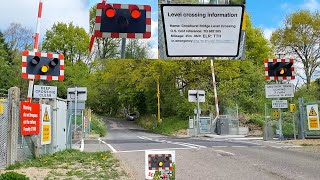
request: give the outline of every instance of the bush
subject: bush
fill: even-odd
[[[256,114],[257,115],[253,115],[253,116],[249,118],[247,122],[250,123],[252,123],[258,125],[259,127],[263,127],[265,121],[264,116],[263,116]]]
[[[166,118],[162,119],[162,123],[158,124],[157,122],[157,118],[156,117],[148,116],[143,116],[137,120],[137,123],[144,128],[152,132],[168,135],[171,135],[178,131],[182,129],[187,129],[188,127],[188,119],[183,119],[175,117]]]
[[[104,137],[105,136],[107,132],[107,128],[106,125],[101,118],[93,114],[92,117],[91,122],[91,126],[90,124],[92,132],[92,133],[99,134],[100,137]]]
[[[0,180],[29,180],[29,178],[25,175],[14,172],[7,172],[5,173],[0,175]]]

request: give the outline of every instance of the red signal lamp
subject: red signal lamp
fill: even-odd
[[[113,18],[116,14],[116,12],[114,8],[109,4],[107,4],[105,10],[106,8],[105,13],[108,18]]]
[[[140,18],[141,14],[140,10],[139,10],[138,6],[134,5],[130,7],[131,17],[135,19],[136,19]]]

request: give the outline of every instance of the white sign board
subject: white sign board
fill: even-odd
[[[199,99],[199,102],[205,102],[205,91],[203,90],[188,90],[188,101],[191,102],[198,102]],[[197,97],[198,95],[199,93],[199,97]]]
[[[172,167],[175,166],[176,161],[175,160],[175,151],[150,151],[146,150],[145,153],[145,179],[150,180],[155,179],[154,177],[156,170],[160,171],[161,176],[160,179],[169,179],[174,173],[175,175],[175,168]]]
[[[86,101],[87,99],[87,87],[76,87],[74,88],[68,88],[67,100],[70,101],[75,101],[76,97],[77,94],[77,101]]]
[[[294,97],[294,88],[293,84],[267,84],[269,85],[265,85],[265,88],[266,98],[273,98],[290,97]]]
[[[205,57],[209,56],[224,57],[234,57],[238,56],[242,24],[242,19],[244,11],[244,5],[218,5],[208,4],[204,5],[166,4],[162,4],[161,8],[167,52],[167,57],[186,57],[190,56],[197,57]]]
[[[272,100],[272,108],[288,108],[288,104],[287,100]]]
[[[57,98],[57,87],[55,86],[48,86],[34,85],[33,92],[34,99],[35,98],[40,98],[45,99],[43,98],[48,98],[52,99]]]
[[[320,130],[319,123],[319,117],[318,108],[318,104],[313,104],[315,105],[307,105],[307,109],[308,121],[308,126],[309,130]]]
[[[51,144],[51,105],[41,104],[41,145],[50,144]]]

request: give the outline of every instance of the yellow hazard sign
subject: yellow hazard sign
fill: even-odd
[[[314,108],[312,106],[309,113],[309,116],[317,116],[317,114]]]
[[[0,115],[3,115],[4,113],[4,99],[2,98],[0,98]]]
[[[278,110],[273,109],[272,112],[272,118],[274,119],[278,119],[280,116],[280,114]]]
[[[308,122],[309,120],[308,124],[311,130],[312,129],[319,129],[319,120],[316,116],[316,118],[308,118]]]
[[[318,104],[314,104],[312,105],[307,105],[308,122],[308,129],[311,130],[320,130],[319,123],[320,125],[319,121],[318,112]]]
[[[296,105],[294,104],[290,104],[290,112],[292,113],[296,112]]]
[[[43,121],[50,121],[50,119],[47,108],[45,108],[45,113],[44,114]]]
[[[49,125],[43,125],[42,128],[42,140],[43,144],[50,143],[51,141],[51,126]]]

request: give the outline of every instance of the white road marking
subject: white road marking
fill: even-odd
[[[119,126],[124,127],[119,121],[118,124]]]
[[[214,148],[222,148],[227,147],[229,146],[211,146]]]
[[[236,147],[237,148],[242,147],[240,148],[245,147],[249,147],[247,146],[230,146],[232,147]]]
[[[197,147],[206,148],[208,147],[200,145],[188,143],[182,143],[180,144],[184,144]]]
[[[122,151],[112,152],[115,153],[123,153],[138,152],[143,152],[148,150],[149,151],[156,151],[171,150],[187,150],[192,148],[165,148],[163,149],[152,149],[140,150],[136,150]]]
[[[197,147],[184,144],[182,144],[179,142],[173,142],[169,144],[173,144],[187,147],[194,149],[199,148]]]
[[[145,138],[138,136],[137,135],[138,138],[143,139]]]
[[[118,151],[109,144],[105,142],[99,138],[98,140],[104,144],[105,144],[111,149],[113,153],[116,153]]]
[[[208,148],[205,146],[203,146],[195,144],[188,143],[178,142],[174,142],[167,140],[160,140],[156,139],[154,140],[145,136],[137,136],[138,138],[143,139],[147,139],[151,141],[154,141],[164,143],[179,145],[191,148]]]
[[[145,139],[153,141],[152,140],[152,139],[145,136],[141,136]]]
[[[238,142],[247,144],[258,145],[262,145],[259,143],[252,142],[244,141],[236,141],[238,144]],[[235,142],[235,141],[234,140],[234,142]]]
[[[215,152],[227,154],[234,156],[235,154],[227,151],[219,150],[214,150]]]

